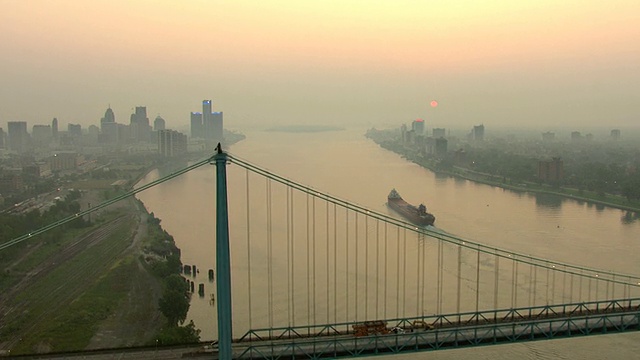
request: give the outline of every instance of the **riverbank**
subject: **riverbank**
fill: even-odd
[[[455,166],[450,170],[439,169],[434,161],[418,156],[412,156],[406,153],[390,147],[385,147],[383,144],[372,139],[376,143],[386,150],[391,151],[400,155],[404,158],[417,164],[439,175],[443,175],[471,181],[483,184],[502,188],[511,191],[527,193],[552,195],[605,207],[615,208],[621,210],[640,214],[640,202],[627,200],[623,197],[610,194],[601,194],[591,191],[559,187],[555,187],[548,185],[521,181],[514,184],[510,179],[488,174],[476,172],[472,170]]]

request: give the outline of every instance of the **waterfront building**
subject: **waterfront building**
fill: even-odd
[[[215,144],[223,141],[223,112],[212,112],[212,100],[203,100],[202,105],[202,113],[196,112],[191,112],[190,122],[191,128],[191,138],[202,138]]]
[[[158,131],[158,151],[162,156],[167,157],[171,157],[187,153],[187,137],[186,135],[174,130],[168,130],[166,129]]]
[[[540,160],[538,163],[538,179],[544,182],[553,183],[557,183],[562,180],[563,180],[564,176],[563,162],[560,157],[555,157],[550,160]]]

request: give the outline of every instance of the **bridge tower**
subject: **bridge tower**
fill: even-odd
[[[229,240],[228,210],[226,168],[227,154],[222,151],[220,142],[217,147],[217,153],[214,157],[214,162],[216,166],[216,257],[217,283],[218,338],[219,344],[219,358],[225,360],[232,359],[231,345],[232,339],[232,319],[230,265]]]

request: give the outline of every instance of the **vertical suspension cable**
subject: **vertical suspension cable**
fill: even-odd
[[[477,313],[479,312],[479,307],[480,285],[480,247],[479,245],[477,249],[476,270],[476,299],[475,304],[476,320],[478,321]]]
[[[494,304],[493,308],[498,310],[498,298],[499,278],[499,272],[500,258],[498,254],[496,248],[495,257],[495,264],[494,285]]]
[[[565,303],[566,293],[566,266],[563,266],[562,281],[562,295],[561,302]]]
[[[616,277],[615,273],[612,273],[612,278],[613,282],[612,283],[612,292],[611,299],[615,299],[615,289],[616,281]]]
[[[338,229],[337,220],[337,206],[334,202],[333,210],[334,232],[333,240],[334,256],[333,255],[334,263],[333,261],[334,267],[334,293],[333,291],[334,297],[334,324],[338,323],[337,322],[337,314],[338,310],[337,301],[337,264],[338,260],[337,243],[337,233]]]
[[[533,282],[530,280],[533,280],[533,272],[534,266],[532,265],[533,261],[533,259],[530,255],[529,257],[529,280],[530,278],[529,285],[529,296],[528,307],[532,307],[533,306],[532,297],[532,286],[535,286]]]
[[[442,294],[443,272],[443,240],[438,238],[438,259],[437,264],[438,262],[437,275],[438,279],[437,286],[437,290],[436,307],[438,315],[442,315]]]
[[[518,278],[518,268],[519,264],[516,260],[516,256],[514,254],[513,261],[514,272],[513,285],[513,308],[517,308]]]
[[[376,299],[375,304],[376,314],[376,318],[379,318],[379,286],[380,282],[379,275],[379,266],[380,262],[379,253],[380,244],[379,239],[379,219],[376,219],[376,260],[375,264],[376,268],[376,285],[375,289]]]
[[[549,288],[550,280],[549,282],[550,274],[550,270],[549,263],[550,262],[546,261],[546,287],[545,304],[548,305],[549,305]]]
[[[388,268],[388,224],[386,221],[384,224],[384,244],[385,248],[384,255],[384,292],[384,296],[383,300],[384,304],[383,309],[384,307],[384,312],[383,316],[386,320],[387,316],[387,290]]]
[[[426,266],[426,255],[425,251],[426,245],[426,240],[424,236],[423,235],[422,242],[422,288],[421,295],[422,293],[421,309],[421,313],[423,317],[424,315],[425,299],[425,288]]]
[[[290,212],[291,222],[290,220],[291,227],[290,232],[291,236],[290,241],[291,239],[291,290],[292,294],[291,298],[292,304],[291,303],[292,320],[292,324],[294,327],[296,323],[295,314],[295,227],[294,216],[295,212],[294,207],[294,195],[293,188],[290,188],[291,196],[290,195],[291,207]]]
[[[574,276],[573,271],[570,276],[570,291],[569,302],[572,303],[573,303],[573,296],[574,280]]]
[[[406,281],[407,259],[406,261],[407,255],[407,230],[405,227],[403,237],[403,285],[402,298],[403,296],[402,306],[403,318],[406,318]]]
[[[536,264],[533,269],[534,273],[534,277],[533,275],[534,280],[533,297],[532,307],[537,305],[537,271],[538,267]]]
[[[311,296],[310,265],[310,215],[309,198],[309,194],[310,193],[306,192],[306,273],[307,277],[306,281],[307,285],[307,325],[309,325],[311,321]],[[307,329],[311,329],[308,326]]]
[[[578,299],[581,300],[582,298],[582,289],[583,275],[583,271],[584,270],[580,269],[579,282],[579,288],[578,293],[579,291]]]
[[[457,275],[457,293],[456,308],[456,312],[458,315],[458,322],[460,322],[460,316],[461,310],[460,312],[461,296],[461,280],[462,276],[461,272],[462,254],[462,246],[458,244],[458,254]]]
[[[552,268],[552,279],[551,298],[551,303],[554,304],[555,304],[555,291],[556,285],[555,287],[556,279],[556,274],[555,265],[553,265]]]
[[[330,304],[330,264],[329,259],[330,247],[329,245],[330,241],[329,236],[330,238],[329,211],[329,202],[325,198],[326,210],[326,253],[325,251],[326,261],[326,323],[329,324]]]
[[[349,315],[349,230],[349,225],[348,208],[345,207],[345,230],[346,234],[345,237],[346,250],[345,254],[346,264],[346,269],[345,273],[346,279],[346,317],[345,322],[350,322]]]
[[[247,264],[248,268],[247,273],[248,299],[248,312],[249,322],[248,320],[249,329],[252,329],[252,315],[251,288],[252,290],[251,281],[251,257],[250,234],[250,210],[249,171],[247,168],[245,173],[246,177],[246,205],[247,237]]]
[[[312,220],[313,218],[312,227],[312,252],[313,256],[312,261],[312,269],[313,291],[312,297],[313,301],[313,325],[317,324],[317,319],[316,312],[317,308],[316,303],[316,220],[315,201],[316,197],[314,196],[312,199]]]
[[[273,328],[273,264],[272,257],[273,259],[272,232],[272,210],[271,187],[271,182],[269,178],[266,178],[266,185],[267,219],[267,249],[268,255],[267,259],[268,275],[268,306],[269,328]]]
[[[421,277],[420,279],[421,261],[421,257],[422,253],[420,248],[422,245],[421,239],[419,234],[417,244],[418,248],[416,252],[417,253],[416,270],[416,313],[415,311],[416,316],[420,314],[420,296],[421,294],[420,283]]]
[[[596,274],[595,285],[595,300],[596,302],[599,301],[599,292],[598,287],[599,289],[599,283],[598,274]]]
[[[286,224],[287,232],[286,230],[287,252],[287,320],[288,326],[291,327],[292,326],[291,319],[291,307],[293,292],[291,289],[292,285],[291,276],[291,235],[291,217],[290,213],[292,209],[291,210],[290,203],[290,188],[286,187]]]
[[[369,260],[368,262],[369,257],[368,236],[369,231],[368,226],[368,215],[365,215],[365,274],[365,292],[364,290],[365,298],[365,307],[364,318],[368,320],[368,300],[369,296],[368,291],[369,276],[368,269]]]
[[[396,246],[396,273],[396,318],[400,317],[399,316],[400,310],[400,253],[400,248],[401,250],[400,241],[400,229],[401,228],[397,227]]]
[[[355,214],[355,232],[354,236],[355,240],[355,280],[355,315],[354,320],[356,321],[358,320],[359,296],[358,277],[359,279],[359,253],[358,238],[359,234],[358,227],[358,213],[356,210]]]

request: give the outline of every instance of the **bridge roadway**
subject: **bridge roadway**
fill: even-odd
[[[432,329],[413,329],[407,325],[403,334],[382,334],[356,337],[351,331],[339,332],[332,326],[333,332],[329,334],[302,335],[294,330],[296,336],[278,336],[257,338],[237,340],[233,343],[233,354],[235,359],[266,359],[327,358],[392,354],[528,341],[634,331],[640,330],[640,306],[626,299],[627,306],[621,306],[616,301],[617,306],[590,309],[582,306],[569,308],[559,313],[556,307],[548,307],[546,311],[530,311],[537,308],[508,310],[507,316],[485,317],[489,313],[497,315],[497,311],[478,313],[471,317],[458,315],[436,316],[439,321],[431,323]],[[174,359],[188,358],[207,359],[218,359],[217,352],[205,352],[202,344],[177,347],[114,349],[53,354],[26,355],[13,357],[21,359]],[[398,324],[410,324],[404,320]]]

